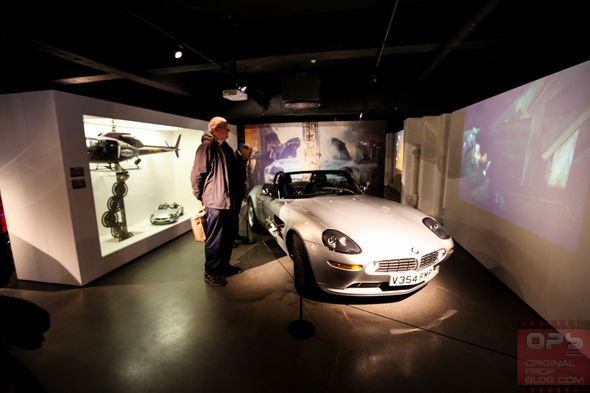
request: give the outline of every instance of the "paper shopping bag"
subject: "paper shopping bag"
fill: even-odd
[[[206,222],[204,212],[203,210],[192,216],[190,220],[192,229],[195,237],[195,241],[200,242],[205,242],[206,238]]]

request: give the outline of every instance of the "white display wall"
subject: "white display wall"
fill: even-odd
[[[447,152],[449,137],[449,114],[438,116],[430,116],[422,118],[408,118],[404,123],[403,155],[402,188],[401,203],[413,206],[443,222],[444,222],[444,194],[446,186],[447,165],[448,157]]]
[[[0,186],[18,279],[80,286],[84,285],[178,236],[190,230],[189,216],[197,207],[190,185],[190,172],[195,152],[209,122],[53,91],[0,95]],[[85,136],[97,134],[97,125],[85,126],[84,117],[122,120],[147,124],[145,129],[139,129],[132,134],[145,144],[163,145],[167,142],[173,146],[178,134],[182,134],[179,157],[169,152],[143,156],[139,168],[131,171],[128,181],[129,191],[125,201],[129,229],[135,236],[119,242],[100,224],[100,217],[106,209],[106,194],[112,194],[113,175],[107,171],[90,171]],[[161,202],[176,202],[185,206],[185,215],[177,224],[155,226],[149,223],[149,215]],[[231,126],[230,145],[237,146],[235,127]],[[107,132],[112,131],[110,124]]]

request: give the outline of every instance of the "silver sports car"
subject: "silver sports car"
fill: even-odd
[[[295,288],[303,295],[311,293],[317,287],[331,294],[354,296],[380,296],[408,294],[423,287],[438,274],[440,264],[453,253],[454,242],[443,226],[434,219],[417,210],[386,199],[366,195],[346,171],[299,171],[287,173],[278,172],[272,183],[255,186],[248,195],[248,223],[254,231],[267,230],[276,240],[279,246],[294,260]]]
[[[168,224],[177,222],[180,216],[184,214],[183,207],[175,202],[170,204],[166,203],[160,204],[156,210],[151,214],[150,219],[151,224]]]

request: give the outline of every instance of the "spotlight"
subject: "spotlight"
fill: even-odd
[[[244,86],[237,88],[244,93],[246,92],[247,88],[247,86]]]
[[[177,45],[177,47],[174,51],[174,56],[176,59],[180,59],[183,55],[183,50],[182,52],[183,46],[181,45]]]

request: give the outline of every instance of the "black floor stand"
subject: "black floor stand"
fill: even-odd
[[[288,329],[289,332],[293,337],[302,339],[311,337],[314,333],[315,329],[312,323],[306,320],[303,320],[302,314],[303,306],[303,299],[300,294],[300,312],[299,319],[294,321],[289,324]]]

